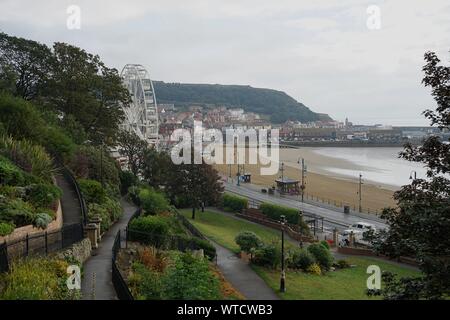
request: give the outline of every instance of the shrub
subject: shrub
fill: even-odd
[[[82,192],[83,196],[87,202],[100,204],[104,202],[106,198],[106,193],[100,182],[94,180],[88,179],[78,179],[77,181]]]
[[[129,188],[136,185],[138,181],[137,177],[130,171],[122,171],[122,169],[119,173],[120,183],[120,189],[121,195],[125,195],[128,192]]]
[[[80,146],[74,153],[69,163],[69,166],[73,171],[76,177],[90,179],[98,181],[101,181],[103,176],[103,180],[105,184],[113,186],[120,186],[119,170],[115,161],[109,154],[109,153],[104,150],[102,156],[102,148],[98,146]]]
[[[317,243],[316,243],[309,245],[307,250],[313,255],[316,261],[321,267],[321,268],[325,270],[329,270],[333,263],[333,258],[329,250],[322,245]]]
[[[135,262],[132,266],[133,273],[128,277],[128,284],[133,295],[136,299],[141,300],[160,300],[162,294],[161,279],[161,275],[155,271],[147,268],[143,264]]]
[[[25,185],[25,178],[23,174],[23,171],[13,164],[8,160],[2,157],[0,157],[0,184],[3,185],[17,186],[18,185]]]
[[[1,195],[10,199],[21,198],[25,198],[26,194],[25,189],[24,187],[14,186],[1,186],[0,184],[0,195]]]
[[[314,263],[308,267],[306,271],[309,273],[317,275],[321,275],[322,273],[322,271],[320,265],[316,263]]]
[[[20,168],[29,173],[47,182],[51,183],[54,170],[52,161],[51,159],[43,147],[34,144],[26,140],[15,140],[10,137],[0,137],[0,154],[8,158]]]
[[[145,247],[138,251],[138,258],[139,262],[143,264],[148,268],[154,271],[163,272],[167,266],[169,260],[165,256],[163,252],[154,247]]]
[[[242,231],[235,237],[235,241],[240,247],[242,252],[243,251],[249,253],[254,249],[258,248],[261,244],[262,242],[260,238],[253,232],[249,231]]]
[[[36,214],[33,224],[38,228],[44,229],[47,228],[48,225],[53,219],[49,214],[45,213],[40,213]]]
[[[162,295],[162,299],[177,300],[204,300],[221,299],[220,284],[218,280],[210,270],[208,260],[201,258],[197,258],[188,253],[177,255],[173,264],[168,269],[162,280],[162,286],[163,290]]]
[[[140,207],[139,192],[140,191],[139,187],[135,186],[132,186],[128,188],[128,196],[129,198],[135,205]]]
[[[271,267],[272,268],[277,268],[281,261],[281,255],[279,247],[277,244],[265,244],[261,246],[256,250],[252,259],[252,262],[258,265]]]
[[[9,95],[4,93],[0,93],[0,123],[2,123],[6,134],[16,137],[19,139],[30,139],[36,141],[41,133],[42,129],[46,125],[37,109],[29,102],[28,102],[23,99]]]
[[[350,263],[346,260],[345,259],[342,259],[338,260],[335,264],[336,267],[342,269],[348,268],[350,267]]]
[[[13,232],[15,228],[15,225],[12,223],[0,222],[0,236],[5,236]]]
[[[139,195],[140,202],[142,207],[147,214],[158,214],[169,210],[169,203],[164,194],[156,191],[152,189],[145,188],[140,190]]]
[[[310,252],[305,249],[299,249],[294,252],[292,259],[291,266],[292,267],[296,269],[301,269],[305,271],[313,264],[316,262],[315,258]]]
[[[299,210],[290,208],[269,203],[263,203],[260,205],[260,209],[264,215],[265,215],[271,219],[276,220],[280,220],[281,215],[285,216],[288,223],[293,224],[297,224],[299,217]]]
[[[42,133],[40,140],[40,142],[46,149],[50,154],[62,157],[64,159],[70,159],[75,149],[75,145],[70,137],[63,132],[59,127],[54,127],[50,126],[45,128]]]
[[[111,221],[116,221],[122,216],[123,212],[122,207],[119,201],[116,200],[111,198],[106,198],[106,200],[101,205],[108,213],[109,217]]]
[[[227,207],[231,209],[232,211],[237,212],[241,212],[248,207],[248,199],[233,195],[226,193],[222,196],[221,204],[222,202],[223,207]]]
[[[35,207],[49,208],[62,196],[62,192],[57,186],[50,184],[46,184],[40,183],[42,184],[32,184],[26,187],[26,196],[27,200],[31,202]]]
[[[46,300],[69,299],[78,299],[79,295],[68,289],[65,281],[67,277],[66,271],[68,265],[65,261],[52,259],[48,258],[28,258],[12,263],[10,271],[4,277],[5,283],[5,287],[0,297],[0,299],[11,300]]]
[[[329,243],[327,241],[323,240],[319,242],[321,243],[320,244],[326,248],[328,251],[330,248]]]
[[[95,203],[92,203],[88,204],[88,210],[89,216],[90,218],[94,216],[99,216],[102,220],[100,224],[102,230],[104,231],[109,229],[111,225],[111,218],[109,213],[107,209],[102,205]]]
[[[157,216],[141,216],[131,221],[128,228],[128,235],[130,240],[150,244],[158,248],[161,247],[167,243],[170,227],[167,217]]]
[[[19,227],[24,225],[33,224],[35,216],[34,209],[29,203],[25,202],[21,199],[5,199],[0,202],[0,221],[12,223]]]

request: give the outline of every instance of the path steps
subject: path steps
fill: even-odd
[[[82,219],[82,216],[80,204],[78,200],[76,192],[71,185],[65,178],[61,173],[56,176],[56,182],[59,188],[62,190],[63,194],[60,200],[62,209],[63,221],[63,225],[68,225],[78,223],[80,223]]]

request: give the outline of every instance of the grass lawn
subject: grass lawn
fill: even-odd
[[[401,276],[411,276],[418,275],[418,272],[389,262],[368,257],[349,257],[347,261],[357,267],[329,272],[320,276],[289,270],[286,274],[286,293],[278,295],[283,299],[291,300],[302,299],[316,300],[323,299],[339,299],[343,300],[354,299],[378,299],[369,297],[365,294],[367,277],[370,275],[366,273],[368,265],[378,265],[382,271],[390,271]],[[208,211],[196,213],[196,220],[191,220],[191,210],[181,210],[182,214],[186,216],[201,232],[212,240],[237,253],[239,249],[234,240],[235,236],[242,230],[254,231],[263,241],[267,242],[280,239],[280,232],[266,227],[233,218],[223,214]],[[252,265],[252,267],[277,294],[279,292],[280,271]]]
[[[183,215],[188,218],[190,222],[202,232],[207,237],[228,249],[236,253],[240,251],[238,246],[235,242],[236,235],[241,231],[246,230],[255,232],[264,242],[279,241],[281,238],[280,232],[272,229],[249,222],[232,218],[223,214],[209,211],[201,212],[196,212],[196,219],[192,221],[191,217],[192,213],[191,209],[183,209],[185,210],[180,210]]]
[[[355,265],[356,267],[330,272],[320,276],[289,270],[286,273],[286,293],[279,293],[280,270],[269,270],[265,268],[253,265],[252,267],[279,296],[283,299],[292,300],[305,299],[310,300],[331,299],[335,300],[338,299],[343,300],[380,299],[377,297],[369,297],[365,294],[366,286],[366,282],[369,275],[366,272],[368,265],[378,265],[382,271],[390,271],[401,276],[414,276],[420,273],[391,263],[367,257],[351,257],[346,260]]]

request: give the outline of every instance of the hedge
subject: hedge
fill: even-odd
[[[247,208],[248,206],[248,199],[226,193],[222,196],[222,204],[223,208],[228,208],[235,212],[242,212],[242,210]]]
[[[260,209],[264,215],[274,220],[280,220],[281,215],[285,216],[288,223],[293,224],[297,224],[299,220],[299,211],[300,210],[287,207],[277,205],[269,203],[263,203],[260,205]]]

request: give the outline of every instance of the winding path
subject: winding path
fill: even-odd
[[[239,258],[231,251],[211,241],[212,244],[216,247],[217,257],[217,265],[221,271],[226,280],[230,282],[236,290],[237,289],[247,300],[278,300],[279,298],[271,288],[252,270],[250,266]]]
[[[117,298],[115,290],[112,281],[112,249],[115,237],[119,229],[125,229],[126,226],[130,218],[136,209],[133,205],[121,199],[121,203],[123,210],[123,215],[103,236],[98,248],[93,251],[92,255],[85,263],[83,267],[83,275],[81,289],[83,300],[116,300]]]

